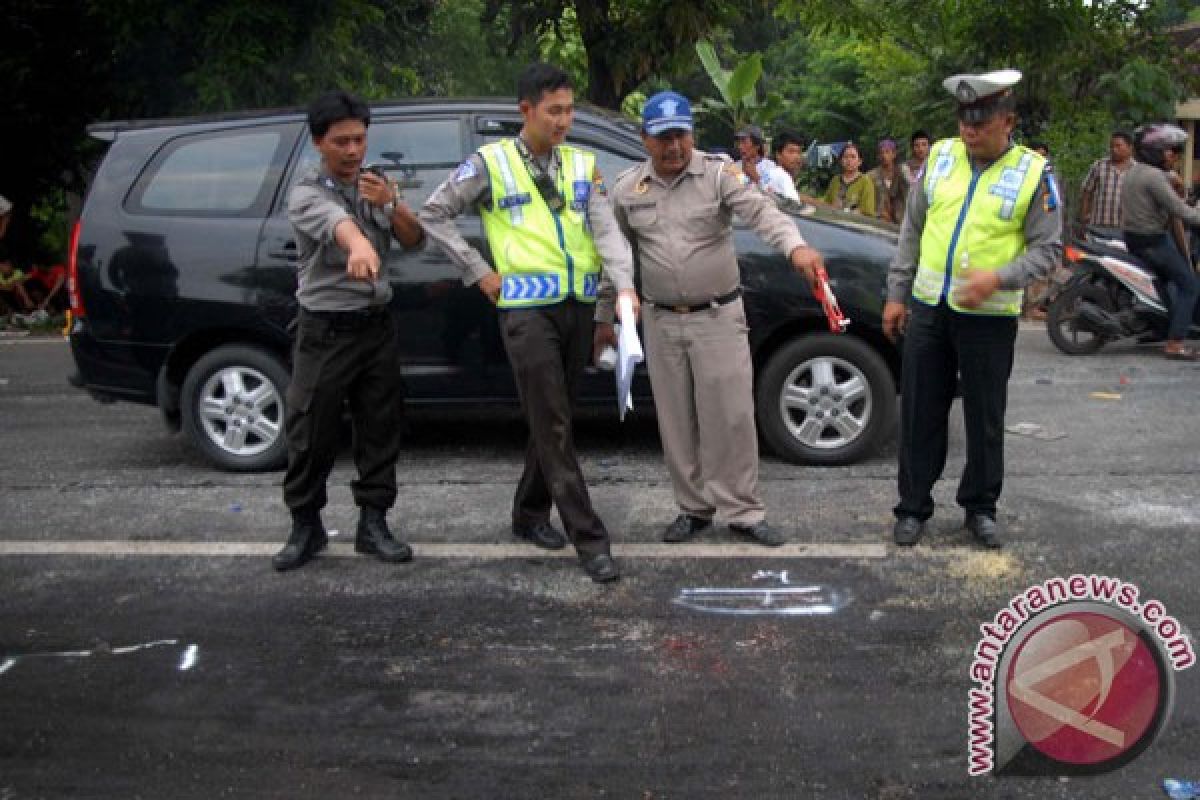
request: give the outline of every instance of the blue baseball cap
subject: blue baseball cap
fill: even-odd
[[[643,109],[643,129],[648,135],[656,136],[671,130],[693,131],[693,120],[689,101],[684,96],[672,91],[663,91],[654,95],[647,100]]]

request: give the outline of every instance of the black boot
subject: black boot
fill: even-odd
[[[408,545],[393,538],[387,524],[385,511],[367,506],[362,506],[356,534],[355,550],[360,553],[376,555],[380,560],[391,563],[406,562],[412,560],[413,554],[411,549]]]
[[[273,567],[278,571],[285,571],[301,567],[327,546],[328,537],[318,515],[294,515],[291,533],[285,545],[272,559]]]

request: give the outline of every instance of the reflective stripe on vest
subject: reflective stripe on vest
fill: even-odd
[[[496,270],[502,277],[500,308],[520,308],[554,304],[570,297],[593,303],[597,295],[601,262],[587,223],[588,205],[591,199],[594,155],[570,146],[559,146],[558,187],[567,203],[559,213],[552,212],[540,194],[526,165],[512,140],[505,140],[486,145],[478,150],[488,170],[493,201],[491,207],[480,210]]]
[[[529,202],[531,198],[527,196],[522,198],[518,190],[514,174],[514,168],[505,150],[501,148],[497,153],[497,163],[504,188],[504,194],[499,203],[500,207],[507,210],[514,226],[521,225],[523,220],[522,205]],[[522,166],[518,160],[518,165]]]
[[[924,182],[924,189],[929,206],[920,245],[920,260],[913,287],[913,298],[929,305],[937,305],[944,299],[950,307],[962,313],[1020,316],[1022,290],[997,290],[976,309],[965,309],[956,303],[954,293],[965,281],[965,269],[999,270],[1025,251],[1024,216],[1035,194],[1045,166],[1045,159],[1023,147],[1013,146],[995,162],[978,174],[972,171],[965,147],[959,138],[939,142],[934,146]]]

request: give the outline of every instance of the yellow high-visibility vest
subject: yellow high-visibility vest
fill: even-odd
[[[489,172],[492,206],[481,210],[483,225],[492,253],[495,268],[502,278],[502,287],[498,304],[500,308],[519,308],[552,305],[571,297],[594,304],[597,294],[601,264],[587,221],[587,209],[592,193],[595,157],[591,153],[566,145],[557,148],[561,166],[556,183],[567,204],[560,212],[553,212],[540,194],[513,140],[508,139],[482,146],[479,151]]]
[[[952,309],[964,313],[1019,317],[1023,295],[1021,290],[997,290],[976,309],[961,308],[954,300],[954,292],[965,280],[965,269],[998,270],[1025,251],[1025,217],[1043,174],[1047,160],[1031,150],[1017,144],[977,175],[973,172],[965,146],[959,137],[940,141],[932,148],[922,184],[929,204],[920,245],[919,264],[913,287],[913,297],[924,304],[937,306],[944,297]]]

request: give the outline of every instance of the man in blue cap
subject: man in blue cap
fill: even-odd
[[[772,547],[784,543],[784,536],[768,524],[758,488],[758,456],[752,385],[752,367],[732,223],[734,213],[788,258],[812,285],[822,256],[806,244],[795,225],[765,194],[745,184],[738,169],[728,159],[694,150],[692,116],[688,99],[670,90],[652,96],[644,106],[642,139],[650,158],[618,176],[611,193],[617,222],[638,251],[647,360],[664,452],[680,514],[664,531],[664,541],[681,543],[707,527],[719,515],[735,533]],[[603,296],[597,308],[596,347],[614,342],[612,298]]]

